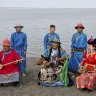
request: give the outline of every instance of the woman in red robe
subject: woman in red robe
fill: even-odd
[[[96,46],[95,42],[96,44],[95,40],[96,42],[95,38],[94,41],[90,42],[88,42],[88,51],[84,54],[83,61],[81,63],[81,67],[86,69],[85,73],[83,73],[79,76],[76,78],[77,86],[78,89],[85,89],[85,88],[89,90],[93,90],[96,85]]]
[[[18,61],[17,63],[13,63],[9,65],[3,66],[4,67],[0,69],[0,84],[12,83],[15,82],[14,84],[19,82],[19,70]],[[20,58],[20,57],[16,51],[10,48],[10,41],[7,39],[6,38],[3,42],[3,49],[0,53],[0,64],[2,64],[3,65],[13,61],[19,60]]]

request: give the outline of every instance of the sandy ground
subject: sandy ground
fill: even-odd
[[[0,87],[0,96],[96,96],[96,88],[93,92],[81,91],[76,88],[76,85],[75,85],[71,87],[66,88],[68,87],[48,87],[38,86],[37,82],[38,84],[37,74],[39,71],[39,66],[36,65],[36,63],[38,59],[34,58],[27,58],[27,75],[26,77],[22,77],[20,81],[20,85],[17,87],[11,86],[13,85],[9,86]]]

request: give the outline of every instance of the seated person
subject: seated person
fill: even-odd
[[[77,88],[80,89],[85,89],[85,88],[92,91],[94,88],[96,84],[96,40],[95,39],[91,42],[88,41],[88,50],[89,51],[85,52],[83,59],[82,63],[81,61],[80,71],[79,69],[80,73],[83,73],[81,75],[76,78],[77,84]]]
[[[41,59],[39,60],[38,64],[41,65],[41,70],[38,76],[40,81],[41,81],[40,84],[46,86],[63,86],[64,84],[65,83],[61,81],[64,81],[60,79],[62,79],[62,75],[61,77],[63,71],[64,61],[66,61],[66,58],[68,58],[68,56],[65,50],[62,49],[60,45],[61,44],[59,40],[58,39],[54,39],[52,42],[52,48],[45,52],[44,55],[41,55]],[[67,67],[64,68],[67,68],[66,72],[67,71],[69,70],[68,69]],[[70,81],[72,84],[73,86],[73,82]],[[68,66],[68,64],[65,65]],[[67,77],[68,75],[68,74],[67,72]],[[68,81],[67,84],[69,84]]]
[[[18,63],[21,63],[21,61],[19,62],[12,62],[20,59],[20,57],[16,51],[10,48],[10,41],[7,39],[6,38],[3,42],[3,49],[0,53],[0,84],[2,85],[12,83],[14,85],[18,85],[19,83],[19,67]]]

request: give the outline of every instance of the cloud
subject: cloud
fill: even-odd
[[[96,2],[96,0],[0,0],[0,7],[25,7],[40,8],[96,8],[96,4],[95,6]]]

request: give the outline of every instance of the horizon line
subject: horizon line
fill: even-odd
[[[90,7],[64,7],[66,8],[62,7],[15,7],[9,6],[11,7],[5,6],[7,7],[0,7],[1,8],[27,8],[40,9],[96,9],[96,8]]]

